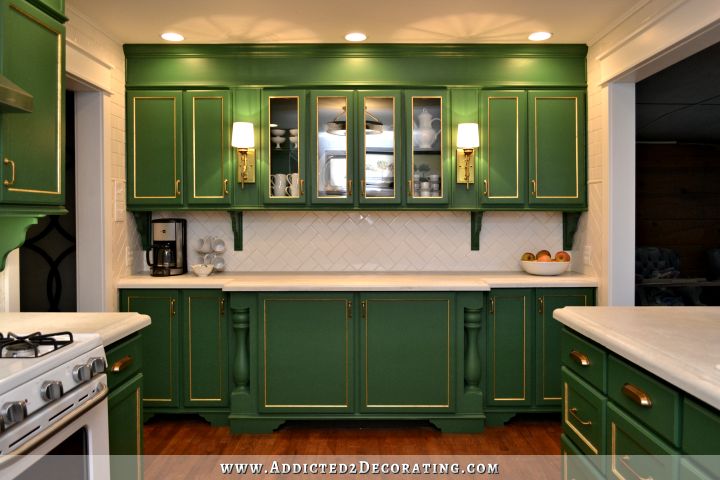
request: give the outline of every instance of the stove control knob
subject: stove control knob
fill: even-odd
[[[44,400],[48,401],[52,401],[56,400],[62,396],[64,392],[63,386],[61,381],[45,381],[41,386],[41,395]]]
[[[27,408],[24,401],[14,401],[3,404],[0,410],[0,417],[2,417],[4,428],[7,428],[25,419],[27,415]]]
[[[91,368],[87,363],[82,365],[78,365],[74,367],[72,372],[74,380],[78,383],[82,383],[86,382],[90,380],[92,376],[92,372]]]
[[[89,359],[88,365],[90,366],[93,375],[104,373],[107,367],[107,364],[104,358],[100,357],[96,357]]]

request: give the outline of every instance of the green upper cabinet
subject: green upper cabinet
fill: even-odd
[[[361,125],[357,135],[357,177],[360,183],[358,191],[358,203],[362,205],[383,204],[401,204],[403,187],[402,152],[402,95],[400,91],[391,90],[389,91],[359,91],[357,97],[357,125]]]
[[[452,411],[454,404],[452,395],[454,382],[453,353],[454,349],[453,298],[451,294],[435,293],[377,293],[361,295],[360,349],[361,353],[361,412],[395,412]]]
[[[62,24],[26,2],[18,0],[0,0],[1,68],[2,74],[33,96],[33,112],[3,113],[0,122],[0,181],[0,202],[7,204],[25,204],[64,205],[64,118],[65,30]]]
[[[183,108],[182,91],[130,91],[127,95],[127,169],[128,173],[127,202],[129,206],[155,205],[162,206],[179,206],[183,205],[182,130]]]
[[[259,149],[260,165],[258,181],[262,182],[263,200],[266,204],[307,204],[306,192],[307,175],[305,157],[308,148],[306,144],[306,103],[307,93],[302,90],[265,90],[262,97],[262,142]]]
[[[523,206],[527,200],[527,150],[526,146],[527,130],[527,93],[523,91],[483,91],[481,95],[481,133],[480,192],[482,205],[504,205]]]
[[[188,205],[201,205],[205,204],[226,205],[231,204],[231,193],[230,184],[234,177],[232,167],[232,158],[230,144],[230,127],[232,123],[231,96],[229,91],[188,91],[183,94],[184,99],[185,159],[186,197]]]
[[[184,311],[183,319],[184,399],[184,406],[226,406],[228,402],[228,340],[225,296],[221,290],[206,290],[185,290],[183,295]]]
[[[415,205],[429,205],[448,204],[448,186],[451,175],[451,154],[449,146],[448,96],[446,90],[405,90],[405,150],[407,179],[407,203]]]
[[[530,155],[529,168],[530,193],[529,204],[533,206],[554,206],[558,205],[581,206],[586,205],[586,144],[585,93],[577,90],[567,91],[549,90],[549,91],[528,91],[528,119],[529,127],[528,138]]]
[[[356,161],[354,143],[358,135],[355,120],[355,94],[352,90],[338,91],[327,90],[310,92],[310,103],[309,156],[310,160],[312,200],[312,204],[353,204],[354,198],[353,184],[354,180],[354,167]]]

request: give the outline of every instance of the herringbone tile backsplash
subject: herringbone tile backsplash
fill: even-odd
[[[197,239],[209,235],[217,236],[226,242],[227,250],[224,255],[227,271],[429,271],[520,270],[519,258],[523,252],[547,249],[554,253],[562,248],[562,213],[534,212],[488,212],[484,214],[479,251],[470,251],[470,214],[463,212],[316,212],[244,212],[244,251],[234,251],[230,217],[225,212],[159,212],[154,218],[184,218],[188,220],[189,263],[197,263],[200,257],[193,248]]]

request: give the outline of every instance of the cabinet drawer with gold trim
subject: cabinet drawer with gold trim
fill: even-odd
[[[605,352],[602,348],[597,346],[566,329],[563,329],[561,339],[561,360],[563,364],[586,381],[602,392],[605,392],[607,373],[607,356]]]
[[[562,367],[562,382],[563,402],[562,425],[564,434],[578,447],[599,470],[604,471],[603,456],[605,452],[605,433],[606,423],[605,419],[606,399],[592,387],[575,375],[566,367]]]
[[[649,427],[673,445],[679,448],[679,426],[680,396],[678,392],[615,356],[610,356],[608,363],[608,398],[624,409],[635,418]]]
[[[621,480],[642,480],[651,478],[654,480],[677,479],[680,454],[662,439],[636,421],[611,402],[608,402],[608,444],[609,466],[608,477]]]
[[[601,480],[605,477],[598,472],[582,453],[564,433],[561,438],[562,472],[562,480]]]
[[[138,333],[132,336],[114,343],[106,349],[108,385],[110,389],[113,389],[142,369],[142,349],[141,334]]]

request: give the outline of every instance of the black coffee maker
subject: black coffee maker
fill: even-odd
[[[152,244],[150,250],[146,251],[146,260],[151,269],[151,276],[164,276],[179,275],[187,273],[186,226],[186,220],[182,219],[157,219],[151,221]],[[151,251],[153,260],[151,262]]]

